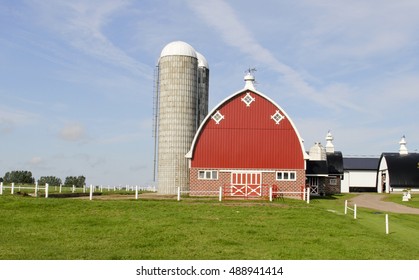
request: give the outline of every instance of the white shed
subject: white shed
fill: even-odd
[[[341,193],[358,192],[377,192],[376,184],[377,180],[377,171],[379,162],[379,158],[353,157],[347,158],[343,157],[343,164],[344,174],[343,179],[341,182]]]

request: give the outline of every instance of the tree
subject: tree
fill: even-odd
[[[41,176],[38,181],[38,184],[41,185],[45,185],[47,183],[49,185],[54,186],[58,186],[62,184],[62,180],[61,179],[54,176]]]
[[[32,173],[29,171],[13,171],[9,172],[6,172],[3,179],[5,183],[9,183],[28,184],[32,184],[36,181],[35,180],[32,176]]]
[[[73,185],[77,187],[83,187],[85,184],[85,180],[87,179],[83,176],[77,176],[79,177],[73,176],[70,176],[66,177],[64,185],[66,186],[70,186],[71,187]]]

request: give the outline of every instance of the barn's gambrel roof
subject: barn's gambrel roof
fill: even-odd
[[[338,151],[334,151],[336,152],[326,154],[328,167],[328,171],[330,175],[342,175],[343,173],[344,168],[343,167],[343,159],[342,152]]]
[[[387,165],[388,173],[389,171],[390,181],[391,187],[396,188],[419,188],[419,153],[410,153],[405,155],[397,153],[383,153],[381,156],[380,161],[385,160]]]
[[[218,158],[232,154],[236,155],[242,153],[236,149],[241,148],[244,154],[248,153],[247,148],[254,149],[257,142],[259,150],[253,154],[258,157],[260,162],[262,157],[271,169],[275,163],[269,163],[267,159],[272,157],[269,150],[273,147],[278,147],[281,151],[281,155],[277,153],[278,157],[289,157],[287,147],[298,146],[298,160],[300,165],[305,169],[305,159],[309,159],[305,151],[302,138],[290,117],[281,107],[268,97],[262,93],[252,88],[245,87],[245,88],[231,95],[218,104],[207,116],[201,124],[196,133],[192,143],[190,151],[186,155],[193,163],[197,146],[205,130],[212,130],[213,136],[206,135],[204,138],[211,146],[216,142],[220,143],[216,150],[209,151],[207,156],[212,157],[216,157],[215,153],[219,153]],[[228,168],[234,166],[240,168],[262,168],[260,163],[254,166],[237,163],[238,158],[234,164],[225,159],[223,167]],[[256,118],[251,119],[250,112],[257,114]],[[219,149],[224,149],[224,154],[217,150]],[[220,138],[214,139],[217,135],[222,135]],[[230,141],[238,141],[236,143],[226,143]],[[234,123],[230,123],[232,119],[236,119]],[[218,129],[218,134],[214,131]]]

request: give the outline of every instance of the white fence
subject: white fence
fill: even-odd
[[[345,207],[344,211],[345,215],[347,214],[347,210],[350,210],[354,212],[354,219],[357,219],[357,207],[355,203],[353,208],[348,207],[348,202],[349,201],[345,200]]]
[[[109,185],[105,188],[103,185],[97,186],[90,185],[77,188],[74,184],[72,187],[56,186],[53,187],[54,189],[47,184],[44,186],[39,186],[37,181],[33,186],[24,185],[23,186],[12,183],[10,185],[6,185],[2,182],[0,182],[0,195],[4,195],[6,190],[9,190],[10,194],[14,195],[18,192],[24,191],[30,195],[33,194],[36,198],[42,190],[45,194],[45,198],[48,198],[49,194],[53,192],[64,193],[85,193],[89,190],[89,195],[91,200],[93,197],[93,192],[97,190],[101,192],[122,192],[135,192],[135,198],[138,199],[139,190],[140,191],[156,192],[156,186],[139,186],[125,185],[113,186]]]
[[[310,188],[303,188],[303,192],[294,192],[278,191],[274,192],[272,186],[270,186],[269,189],[269,201],[273,201],[274,196],[283,198],[285,196],[283,195],[291,194],[295,194],[302,195],[305,202],[306,200],[309,205],[310,201]],[[218,191],[206,191],[208,190],[202,191],[194,191],[194,193],[202,193],[206,194],[211,193],[218,194],[219,201],[221,202],[223,197],[223,187],[220,187]],[[190,193],[190,191],[182,191],[180,187],[177,187],[177,201],[181,201],[181,194]]]
[[[344,211],[345,215],[347,214],[347,210],[350,210],[354,212],[354,219],[357,219],[357,206],[358,205],[354,204],[353,208],[348,207],[348,202],[349,201],[345,200],[345,207]],[[388,214],[385,214],[385,230],[386,234],[389,234],[389,221]]]
[[[38,192],[41,190],[44,190],[45,194],[45,198],[48,198],[49,186],[48,184],[44,184],[46,185],[43,187],[38,186],[38,183],[35,184],[34,187],[28,186],[15,186],[15,183],[11,183],[11,185],[10,186],[6,186],[2,183],[4,182],[0,182],[0,195],[3,195],[5,189],[10,189],[10,194],[15,194],[15,191],[19,192],[23,190],[33,190],[35,196],[38,196]]]

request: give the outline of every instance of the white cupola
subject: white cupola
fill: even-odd
[[[255,78],[253,74],[252,73],[257,70],[255,69],[249,69],[247,72],[247,73],[244,78],[245,84],[245,89],[255,90],[254,82],[255,84]]]
[[[404,134],[403,136],[399,142],[400,145],[399,152],[400,155],[407,155],[408,153],[408,151],[406,145],[407,143],[405,139],[405,138]]]
[[[330,129],[327,134],[325,140],[326,138],[326,146],[325,146],[327,154],[328,153],[334,153],[335,151],[333,143],[334,138],[333,137],[330,131]]]

